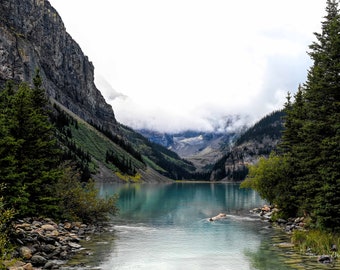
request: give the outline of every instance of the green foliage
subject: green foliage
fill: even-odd
[[[120,126],[120,131],[123,135],[130,143],[133,147],[137,149],[143,156],[143,160],[152,168],[161,174],[172,179],[178,180],[187,179],[197,179],[202,180],[202,177],[206,177],[203,179],[208,179],[209,174],[201,173],[196,173],[194,165],[190,162],[186,160],[180,158],[177,154],[158,144],[150,142],[144,137],[142,135],[135,132],[130,128],[123,125]]]
[[[282,109],[278,111],[275,111],[267,115],[248,129],[239,137],[235,143],[235,145],[239,145],[250,140],[254,140],[260,143],[267,137],[273,140],[279,140],[281,137],[283,129],[283,122],[282,118],[284,117],[285,113]],[[271,148],[268,153],[272,150]]]
[[[292,236],[292,241],[298,248],[301,253],[311,252],[315,254],[331,254],[335,257],[339,257],[339,253],[333,250],[331,246],[336,245],[338,248],[340,244],[340,239],[339,235],[323,231],[317,230],[311,230],[307,231],[295,230]]]
[[[331,230],[337,233],[340,229],[340,196],[340,108],[340,18],[337,1],[327,0],[326,15],[322,25],[321,34],[315,33],[317,41],[312,43],[310,55],[314,63],[308,72],[307,82],[299,88],[292,103],[289,93],[285,107],[285,128],[279,150],[280,157],[282,164],[272,164],[272,157],[262,166],[263,162],[254,167],[255,172],[254,182],[247,185],[252,185],[267,199],[272,200],[280,206],[284,212],[294,215],[304,215],[310,217],[317,228]],[[268,188],[278,192],[288,186],[288,196],[278,196],[273,192],[268,192]],[[274,165],[276,172],[273,177],[270,171]],[[298,206],[289,208],[292,201]],[[259,185],[262,181],[266,185]],[[265,177],[260,177],[262,173]],[[253,181],[250,177],[248,181]]]
[[[4,189],[5,189],[3,184],[1,184],[0,187],[0,270],[1,268],[1,264],[3,260],[9,259],[10,255],[11,247],[12,249],[11,244],[9,240],[9,224],[12,219],[14,215],[14,210],[12,209],[6,209],[3,198],[4,193]]]
[[[70,166],[65,166],[63,170],[64,171],[63,175],[59,180],[56,186],[56,194],[60,199],[60,208],[64,209],[62,217],[71,220],[81,220],[84,222],[92,223],[100,221],[104,221],[108,218],[107,214],[109,213],[115,215],[118,211],[116,204],[118,198],[117,196],[113,196],[106,198],[98,198],[98,192],[93,181],[92,180],[86,183],[82,183],[80,180],[80,176],[79,172]]]
[[[83,184],[76,173],[69,168],[60,165],[63,158],[79,160],[87,165],[91,160],[89,153],[84,151],[69,139],[73,137],[71,129],[78,130],[78,123],[62,113],[51,113],[42,85],[41,78],[38,71],[33,81],[33,88],[24,82],[18,85],[8,82],[5,87],[0,93],[0,184],[6,186],[6,192],[0,200],[0,250],[6,248],[7,243],[4,228],[6,222],[13,217],[14,211],[5,209],[15,209],[16,217],[31,216],[46,216],[58,219],[67,218],[71,220],[80,219],[86,222],[92,222],[104,220],[107,213],[117,213],[116,197],[102,199],[97,197],[97,192],[93,180]],[[64,155],[67,149],[73,151],[70,155]],[[51,124],[51,118],[56,125],[58,130]],[[84,167],[79,166],[84,171]]]
[[[136,150],[131,144],[121,137],[117,135],[111,134],[113,133],[108,130],[91,123],[92,127],[93,126],[106,136],[113,142],[119,146],[134,157],[135,158],[141,162],[144,163],[141,153]]]
[[[38,89],[34,90],[24,83],[17,86],[10,84],[0,93],[0,128],[1,132],[0,139],[0,165],[1,183],[5,183],[7,186],[5,201],[9,206],[15,208],[19,215],[31,215],[35,213],[41,213],[42,215],[55,212],[58,199],[53,196],[52,189],[55,180],[58,176],[59,172],[57,168],[59,160],[59,152],[54,137],[53,128],[48,119],[47,111],[40,107],[44,104],[38,102],[36,96]]]
[[[90,153],[82,148],[80,145],[75,142],[72,130],[76,130],[79,128],[78,121],[69,115],[58,106],[55,103],[53,106],[54,109],[50,116],[52,122],[56,127],[56,135],[58,142],[61,146],[62,150],[62,160],[71,160],[75,162],[76,168],[80,170],[81,176],[81,181],[88,181],[91,176],[91,168],[95,168],[94,167]]]
[[[241,184],[241,188],[251,188],[257,191],[261,197],[273,204],[277,205],[282,211],[282,216],[288,216],[291,214],[295,214],[296,208],[296,195],[293,186],[292,178],[290,178],[290,164],[287,156],[280,156],[273,153],[267,158],[261,157],[257,164],[250,167],[248,176]]]
[[[106,163],[111,163],[113,164],[123,173],[133,176],[137,173],[136,169],[134,168],[132,164],[132,160],[129,158],[121,157],[111,150],[107,150],[106,155]]]

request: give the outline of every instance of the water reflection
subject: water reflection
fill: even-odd
[[[203,218],[216,215],[220,212],[225,212],[233,214],[242,213],[249,210],[251,207],[260,205],[263,201],[258,197],[254,191],[245,189],[239,189],[238,184],[210,184],[198,183],[194,184],[188,183],[179,183],[163,185],[149,184],[129,184],[125,185],[109,184],[102,183],[99,187],[101,196],[118,193],[120,197],[119,203],[120,213],[119,218],[126,219],[134,219],[140,222],[144,221],[153,222],[161,216],[167,214],[178,218],[171,221],[174,222],[181,222],[181,220],[191,220],[195,217]]]
[[[111,252],[111,258],[100,265],[102,269],[218,269],[252,269],[248,259],[244,254],[245,249],[255,252],[260,246],[262,235],[258,233],[260,224],[257,219],[252,218],[248,213],[249,208],[261,205],[263,201],[252,190],[240,189],[238,184],[175,183],[162,185],[156,184],[134,184],[126,185],[104,184],[99,185],[101,196],[117,193],[120,197],[119,203],[120,213],[115,219],[115,247]],[[217,222],[209,222],[208,218],[221,212],[228,213],[228,218]]]
[[[324,269],[313,263],[309,263],[300,256],[294,255],[293,250],[287,250],[283,252],[273,245],[273,242],[288,241],[285,234],[272,229],[265,223],[250,215],[248,210],[264,203],[254,191],[239,188],[239,184],[212,184],[196,183],[152,184],[107,184],[103,183],[98,186],[101,196],[118,193],[120,197],[119,202],[120,213],[113,221],[113,230],[110,235],[103,236],[105,240],[112,236],[112,242],[91,257],[91,264],[104,270],[123,269],[226,269],[232,270],[249,269],[269,270],[274,269]],[[229,218],[216,222],[209,222],[208,218],[221,212],[226,212]]]

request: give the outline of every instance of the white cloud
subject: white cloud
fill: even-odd
[[[221,0],[123,0],[99,0],[95,2],[88,0],[50,0],[62,17],[67,29],[94,63],[96,72],[96,78],[103,77],[108,83],[96,83],[108,102],[112,104],[118,121],[136,128],[147,127],[160,130],[203,129],[208,130],[213,128],[212,119],[221,118],[229,114],[248,114],[253,120],[283,106],[287,91],[293,92],[306,78],[306,72],[311,63],[306,53],[308,46],[314,39],[313,32],[319,31],[326,4],[324,0],[258,0],[229,1]],[[113,93],[112,88],[126,96],[116,98],[117,93]]]

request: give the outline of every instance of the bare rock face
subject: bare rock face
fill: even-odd
[[[8,80],[31,82],[37,68],[39,68],[47,94],[85,120],[106,128],[114,132],[117,127],[115,117],[111,106],[107,103],[94,83],[94,68],[92,64],[84,54],[79,46],[66,31],[65,27],[59,15],[47,0],[0,0],[0,86]]]

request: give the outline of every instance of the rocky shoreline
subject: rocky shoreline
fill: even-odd
[[[282,219],[278,219],[274,222],[278,225],[287,233],[291,233],[295,230],[304,230],[306,225],[305,221],[304,223],[305,218],[303,217],[298,217],[294,218],[289,218],[288,220]],[[258,214],[261,218],[270,222],[272,222],[272,216],[280,210],[276,208],[277,207],[264,205],[263,207],[259,208],[255,208],[249,211],[252,213],[257,214]]]
[[[105,231],[105,225],[89,225],[78,222],[71,222],[57,223],[50,219],[46,218],[26,218],[21,220],[17,220],[13,225],[13,231],[11,239],[16,248],[13,253],[13,259],[5,262],[5,267],[10,270],[27,270],[50,269],[61,269],[73,255],[82,250],[81,241],[91,241],[91,235]]]
[[[308,230],[304,227],[306,227],[305,218],[303,217],[290,218],[286,220],[280,218],[274,221],[273,222],[272,215],[280,211],[276,207],[264,205],[263,207],[250,210],[251,213],[259,215],[263,220],[273,223],[279,227],[288,234],[292,234],[294,230]],[[332,255],[320,255],[316,257],[318,262],[324,264],[330,264],[334,263],[334,259]],[[292,243],[282,243],[277,245],[284,248],[296,246]],[[334,244],[331,248],[332,251],[336,252],[338,247]],[[309,255],[315,255],[314,253]]]

